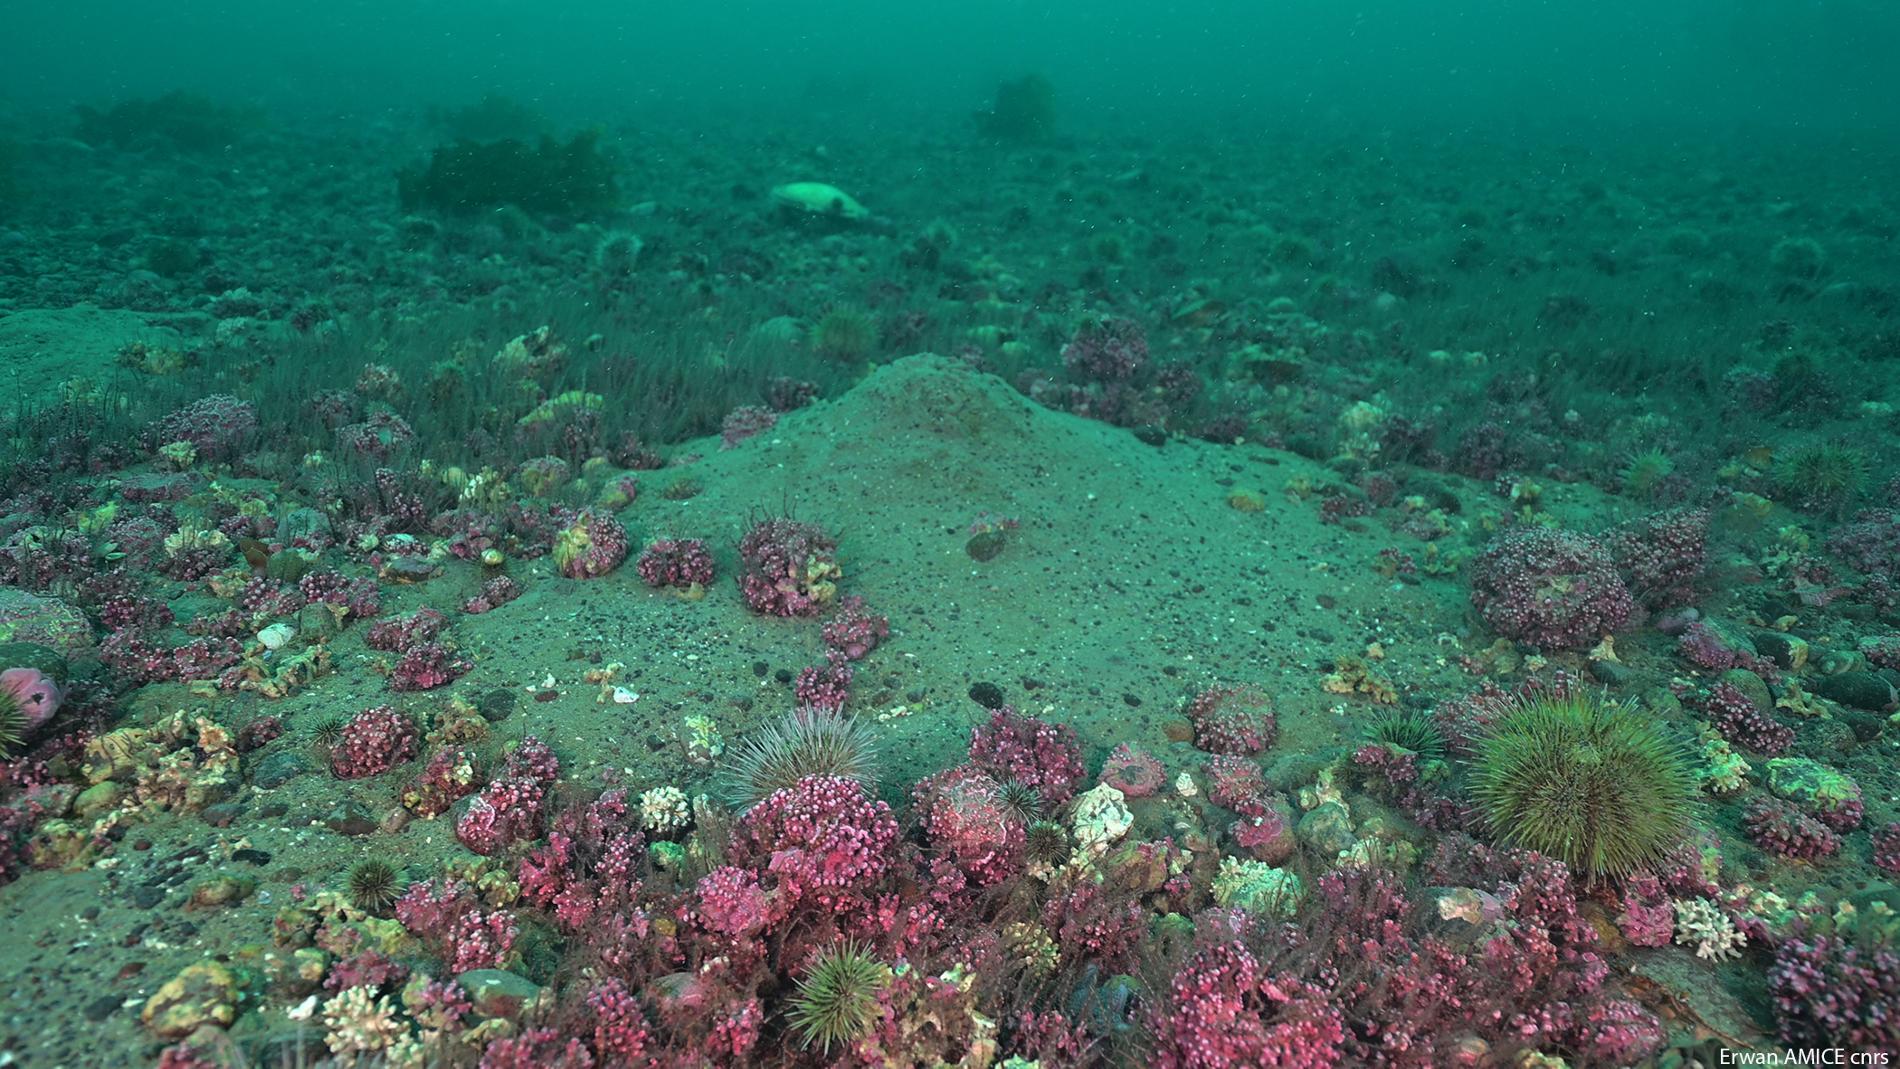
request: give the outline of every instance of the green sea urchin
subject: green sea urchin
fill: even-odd
[[[1685,833],[1696,797],[1697,781],[1688,752],[1654,723],[1627,707],[1582,694],[1531,697],[1501,719],[1479,742],[1471,777],[1472,795],[1498,843],[1531,849],[1561,860],[1588,879],[1625,876],[1655,862]]]
[[[877,324],[868,314],[851,307],[838,307],[819,320],[813,331],[813,349],[819,354],[833,360],[848,363],[855,363],[866,358],[875,347],[877,336]]]
[[[843,1046],[863,1036],[878,1015],[878,995],[891,979],[890,968],[872,956],[868,948],[851,939],[822,948],[812,961],[791,1003],[788,1019],[806,1047],[816,1044],[827,1055],[834,1045]]]
[[[26,734],[28,721],[26,714],[18,699],[4,692],[0,692],[0,756],[10,755],[20,747]]]
[[[1656,448],[1649,448],[1636,453],[1625,462],[1621,472],[1621,483],[1623,491],[1630,496],[1642,499],[1651,499],[1659,488],[1675,471],[1674,461],[1663,450]]]
[[[1867,475],[1866,455],[1854,447],[1833,443],[1814,443],[1795,448],[1778,457],[1773,470],[1773,479],[1778,492],[1803,509],[1832,517],[1844,516],[1860,494]]]
[[[1446,749],[1443,737],[1429,715],[1416,710],[1393,710],[1381,714],[1367,725],[1364,736],[1367,742],[1406,750],[1428,759],[1443,759]]]
[[[833,776],[855,780],[870,790],[876,786],[877,739],[864,721],[829,712],[804,710],[790,713],[745,741],[732,752],[720,781],[729,802],[744,811],[777,791],[812,776]]]

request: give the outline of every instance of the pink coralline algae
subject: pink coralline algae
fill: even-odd
[[[602,917],[615,917],[616,924],[640,929],[647,923],[639,903],[647,842],[641,830],[638,804],[629,804],[626,788],[612,788],[588,803],[568,807],[557,817],[546,841],[533,849],[517,866],[516,877],[524,900],[550,911],[563,931],[584,931]]]
[[[1045,803],[1058,806],[1070,800],[1085,775],[1075,730],[1067,724],[1053,724],[1016,713],[1014,709],[1006,706],[993,712],[988,722],[973,729],[968,758],[998,781],[1013,780],[1036,789]]]
[[[365,421],[340,426],[335,434],[340,453],[380,462],[385,461],[407,449],[416,439],[415,431],[407,422],[393,412],[379,411],[370,414]]]
[[[1106,318],[1087,321],[1080,325],[1061,353],[1065,368],[1077,379],[1090,382],[1121,382],[1132,378],[1148,364],[1149,350],[1145,333],[1139,325],[1125,318]]]
[[[163,628],[174,622],[174,617],[169,607],[150,598],[126,595],[110,597],[100,606],[99,615],[101,624],[111,631],[127,630],[149,631]]]
[[[0,582],[27,589],[43,591],[55,586],[83,581],[93,572],[95,556],[91,540],[77,531],[51,531],[41,527],[31,527],[17,533],[0,546]]]
[[[714,563],[706,543],[698,539],[660,539],[649,544],[637,560],[636,569],[639,576],[649,587],[687,589],[706,586],[714,578]]]
[[[1790,803],[1778,799],[1761,801],[1750,807],[1745,816],[1745,826],[1751,838],[1766,851],[1794,860],[1813,861],[1835,854],[1841,841],[1831,829]]]
[[[1453,835],[1442,840],[1424,878],[1438,889],[1440,916],[1421,930],[1400,878],[1379,868],[1338,868],[1315,880],[1309,945],[1323,957],[1314,965],[1326,975],[1334,1004],[1346,1019],[1343,1065],[1375,1065],[1398,1069],[1437,1069],[1442,1066],[1492,1064],[1480,1051],[1525,1047],[1577,1050],[1593,1065],[1638,1065],[1664,1041],[1659,1021],[1634,1003],[1605,997],[1608,971],[1596,930],[1579,912],[1568,868],[1534,854],[1493,850]],[[1457,904],[1457,920],[1443,913],[1446,904]]]
[[[756,878],[749,871],[725,865],[710,872],[695,885],[691,917],[702,927],[712,932],[735,939],[749,939],[765,929],[775,918],[773,904]]]
[[[532,840],[541,835],[546,799],[558,777],[559,763],[544,743],[529,735],[508,755],[501,771],[470,803],[456,825],[457,839],[476,854],[491,855],[516,843]]]
[[[322,985],[325,990],[334,992],[357,986],[368,987],[375,990],[387,990],[400,987],[411,974],[408,967],[372,948],[358,951],[335,962],[324,976]]]
[[[0,671],[0,701],[9,701],[18,712],[21,721],[17,727],[23,733],[35,730],[50,720],[58,712],[64,696],[59,685],[36,668],[18,667]]]
[[[1776,950],[1776,961],[1767,974],[1769,992],[1774,1002],[1780,1041],[1798,1048],[1842,1048],[1855,1051],[1900,1051],[1900,952],[1888,941],[1874,937],[1863,944],[1839,936],[1819,935],[1785,940]]]
[[[365,637],[365,643],[372,649],[388,652],[400,652],[433,640],[447,627],[447,617],[434,609],[425,607],[405,616],[382,621],[371,627]]]
[[[1149,915],[1135,895],[1086,873],[1069,873],[1053,882],[1042,912],[1042,923],[1066,961],[1092,962],[1107,971],[1121,971],[1131,966],[1148,929]]]
[[[1253,859],[1273,865],[1279,865],[1291,858],[1297,845],[1293,829],[1294,823],[1291,808],[1282,798],[1274,797],[1269,799],[1260,815],[1242,818],[1232,824],[1231,832],[1236,844]]]
[[[505,968],[518,932],[514,916],[505,910],[488,910],[471,887],[456,880],[416,882],[395,905],[395,918],[443,960],[450,974],[458,974],[467,970]]]
[[[419,734],[415,725],[407,716],[386,705],[369,708],[358,713],[344,726],[340,737],[331,750],[330,763],[334,775],[341,779],[355,779],[378,775],[401,763],[413,760],[419,752]]]
[[[1268,812],[1272,798],[1259,763],[1244,756],[1223,754],[1210,757],[1205,767],[1208,782],[1208,797],[1213,803],[1245,817],[1261,817]]]
[[[795,700],[798,708],[833,713],[841,712],[848,700],[849,688],[854,672],[849,663],[840,656],[829,659],[825,665],[808,667],[800,671],[794,681]]]
[[[1623,908],[1617,919],[1618,928],[1633,946],[1658,947],[1669,945],[1673,938],[1675,926],[1674,909],[1659,880],[1650,874],[1630,879],[1623,891]]]
[[[1342,1064],[1343,1023],[1339,1014],[1318,988],[1294,976],[1270,974],[1243,944],[1236,941],[1205,946],[1172,978],[1167,995],[1149,1020],[1155,1036],[1154,1065],[1159,1069],[1329,1069]]]
[[[868,798],[857,781],[836,777],[810,777],[777,791],[745,813],[733,830],[727,860],[758,875],[767,888],[791,902],[829,912],[844,912],[861,908],[891,867],[900,832],[888,805]]]
[[[1792,730],[1756,707],[1755,703],[1739,687],[1725,680],[1710,688],[1708,694],[1695,702],[1717,730],[1728,742],[1753,752],[1774,756],[1785,752],[1792,746],[1794,738]]]
[[[1190,700],[1183,712],[1193,726],[1195,746],[1207,753],[1249,755],[1258,753],[1270,747],[1277,737],[1277,720],[1267,705],[1267,697],[1256,689],[1244,687],[1209,688]]]
[[[190,443],[199,458],[210,461],[227,461],[258,427],[255,411],[250,404],[230,395],[214,394],[199,399],[157,421],[151,428],[150,437],[154,448],[181,441]]]
[[[890,635],[887,617],[865,611],[861,596],[849,596],[840,600],[837,614],[826,622],[822,630],[822,637],[828,651],[833,651],[850,661],[857,661],[866,656]]]
[[[776,426],[778,415],[768,408],[760,406],[741,406],[730,411],[721,423],[721,449],[731,449],[743,442]]]
[[[1683,628],[1678,639],[1677,650],[1686,660],[1705,670],[1724,671],[1737,668],[1756,672],[1771,681],[1778,676],[1777,666],[1771,661],[1761,657],[1752,649],[1742,648],[1732,643],[1714,628],[1701,621],[1692,621]]]
[[[489,612],[519,597],[522,591],[519,583],[509,576],[499,575],[485,581],[479,593],[465,601],[462,607],[465,612],[472,614],[481,614]]]
[[[1868,575],[1892,575],[1900,572],[1900,509],[1877,508],[1864,510],[1857,514],[1852,522],[1838,526],[1828,538],[1828,549],[1858,571]]]
[[[591,579],[606,575],[618,567],[628,555],[628,542],[625,528],[613,516],[600,512],[582,511],[556,534],[551,555],[557,571],[569,579]]]
[[[567,1037],[552,1027],[530,1027],[517,1035],[498,1038],[487,1044],[477,1069],[598,1069],[593,1055],[579,1038]]]
[[[983,886],[997,883],[1021,869],[1025,833],[1022,821],[1011,813],[1003,801],[1001,786],[984,771],[965,764],[936,774],[919,782],[913,789],[914,812],[918,814],[927,844],[976,883]]]
[[[623,982],[616,978],[610,978],[595,985],[586,995],[585,1004],[592,1013],[594,1038],[593,1049],[605,1065],[630,1067],[647,1064],[647,1054],[654,1041],[648,1020],[638,1001]]]
[[[433,754],[420,775],[402,794],[401,803],[420,818],[429,819],[447,811],[457,800],[473,792],[477,785],[475,769],[478,758],[473,750],[443,747]]]
[[[1151,755],[1135,748],[1127,742],[1122,742],[1106,757],[1099,781],[1118,790],[1128,798],[1151,797],[1165,785],[1165,771],[1159,761]]]
[[[1876,867],[1892,875],[1900,876],[1900,822],[1891,822],[1871,834],[1872,849],[1871,860]]]
[[[450,646],[435,642],[427,642],[406,650],[390,670],[389,683],[393,691],[418,691],[434,689],[443,686],[466,673],[473,666]]]
[[[238,662],[242,656],[242,648],[235,640],[221,638],[201,638],[169,648],[138,632],[124,629],[110,634],[100,645],[99,658],[108,668],[134,682],[143,683],[172,680],[187,681],[215,679],[225,669]]]
[[[1609,549],[1626,586],[1638,604],[1653,611],[1692,603],[1696,596],[1696,585],[1705,565],[1710,514],[1708,510],[1686,508],[1667,511],[1635,520],[1612,531],[1607,538]]]
[[[328,604],[342,609],[347,616],[359,618],[375,617],[380,613],[380,595],[376,580],[366,577],[352,579],[335,572],[313,572],[302,577],[298,583],[299,590],[308,601]]]
[[[841,573],[836,561],[836,541],[816,526],[782,517],[758,521],[746,533],[738,546],[742,567],[737,580],[747,607],[759,615],[787,617],[814,617],[836,598],[836,582]]]
[[[1626,624],[1635,606],[1605,545],[1583,534],[1528,526],[1501,535],[1473,564],[1470,599],[1488,627],[1503,637],[1551,650],[1587,649]]]

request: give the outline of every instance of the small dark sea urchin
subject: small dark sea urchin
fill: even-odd
[[[1039,791],[1033,786],[1013,778],[1001,781],[998,790],[998,800],[1004,809],[1020,823],[1026,826],[1033,824],[1043,816],[1044,803]]]
[[[347,721],[339,716],[331,715],[318,720],[312,729],[311,742],[314,747],[327,752],[335,746],[340,740]]]
[[[366,859],[353,866],[348,875],[348,893],[352,904],[368,913],[381,915],[393,906],[399,896],[399,874],[393,866],[379,859]]]

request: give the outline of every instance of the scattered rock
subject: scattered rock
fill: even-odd
[[[322,823],[337,834],[353,837],[367,835],[377,830],[378,822],[375,816],[361,804],[353,801],[344,801],[335,806],[324,816]]]
[[[1761,632],[1753,635],[1753,644],[1760,655],[1770,659],[1782,670],[1798,671],[1806,665],[1809,659],[1810,649],[1806,641],[1795,636],[1780,632]]]
[[[1809,682],[1809,689],[1814,693],[1843,705],[1873,712],[1891,713],[1900,707],[1900,698],[1893,684],[1880,674],[1866,671],[1850,671],[1828,676],[1815,676]]]
[[[1001,530],[981,532],[971,537],[966,543],[966,552],[974,561],[985,562],[992,560],[1001,554],[1006,544],[1006,536]]]
[[[983,681],[972,685],[968,693],[970,698],[979,705],[987,709],[995,710],[1003,708],[1006,703],[1006,697],[1001,687],[991,682]]]
[[[1303,815],[1296,829],[1296,836],[1300,841],[1325,858],[1333,858],[1350,849],[1356,841],[1349,811],[1342,803],[1327,800]]]
[[[302,752],[295,750],[282,750],[262,758],[251,766],[251,779],[254,786],[266,790],[278,788],[298,777],[315,770],[315,766]]]
[[[517,702],[515,693],[507,689],[495,688],[482,693],[475,701],[475,708],[485,720],[491,723],[497,723],[505,720],[514,712]]]
[[[495,969],[478,969],[465,972],[457,976],[457,982],[467,991],[476,1014],[485,1018],[509,1018],[517,1016],[524,1005],[539,995],[541,987],[511,971]]]
[[[81,610],[56,598],[37,596],[12,586],[0,587],[0,643],[12,644],[21,643],[49,649],[58,654],[67,654],[92,647],[95,637],[90,623]]]
[[[1628,684],[1633,676],[1632,670],[1622,663],[1608,660],[1597,660],[1590,662],[1589,670],[1593,678],[1609,687],[1620,688]]]
[[[106,780],[89,787],[80,793],[73,801],[73,813],[77,818],[89,820],[95,819],[115,807],[125,794],[123,787],[115,781]]]
[[[1718,678],[1720,682],[1731,684],[1749,699],[1756,711],[1764,715],[1770,715],[1774,705],[1774,698],[1766,683],[1756,673],[1743,669],[1729,669]]]
[[[147,1000],[141,1012],[141,1020],[151,1032],[163,1039],[180,1039],[208,1024],[226,1028],[236,1020],[239,992],[236,977],[225,965],[205,960],[187,967],[165,984]]]
[[[790,183],[774,187],[770,192],[771,200],[780,210],[792,215],[817,216],[855,222],[867,219],[871,213],[851,196],[834,186],[825,183],[808,181]]]
[[[193,888],[186,908],[201,909],[213,909],[233,905],[246,899],[256,889],[256,881],[250,877],[230,876],[219,876],[198,883]]]

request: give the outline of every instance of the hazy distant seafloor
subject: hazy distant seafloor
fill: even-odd
[[[1407,937],[1470,956],[1458,975],[1527,975],[1503,1001],[1536,1025],[1429,1016],[1420,1064],[1698,1064],[1726,1045],[1880,1047],[1900,1026],[1890,882],[1900,859],[1893,748],[1900,663],[1900,480],[1894,477],[1900,297],[1891,145],[1578,135],[1533,127],[1436,137],[1280,128],[1189,140],[1070,135],[1009,149],[954,134],[787,129],[762,138],[607,127],[617,202],[576,220],[505,207],[462,216],[397,206],[393,168],[424,160],[439,138],[285,129],[258,118],[213,148],[82,143],[55,129],[10,129],[15,197],[0,220],[0,361],[13,391],[0,532],[0,660],[58,683],[64,700],[5,763],[3,1045],[22,1066],[144,1064],[169,1046],[356,1065],[419,1049],[467,1065],[485,1040],[520,1044],[518,1065],[555,1063],[514,1033],[552,1027],[606,1065],[645,1064],[575,1017],[602,985],[583,900],[641,922],[618,1027],[667,1057],[728,1045],[714,1064],[1254,1064],[1188,1058],[1194,1016],[1168,993],[1240,910],[1257,956],[1283,913],[1317,931],[1329,874],[1387,867],[1408,882]],[[1658,882],[1572,879],[1473,846],[1472,749],[1372,731],[1469,728],[1467,696],[1539,682],[1628,704],[1684,747],[1700,799]],[[852,670],[843,707],[876,735],[898,836],[835,894],[798,884],[757,844],[724,854],[732,815],[719,779],[744,743],[794,708],[798,673],[826,666],[839,604],[790,620],[747,611],[740,538],[774,516],[835,536],[836,576],[794,569],[890,625]],[[1315,966],[1304,987],[1228,994],[1295,1065],[1360,1064],[1380,1008]],[[996,766],[913,796],[919,781],[958,764],[995,704],[1072,730],[1085,775],[1069,785],[1046,766],[1061,745],[1027,746],[1018,778],[1051,777],[1039,817],[1009,810]],[[827,1055],[800,1041],[798,980],[836,932],[887,966],[871,1020]],[[632,802],[632,869],[607,870],[600,834],[546,877],[549,822],[614,787]],[[650,587],[637,563],[653,540],[704,539],[716,573],[700,590]],[[540,819],[471,853],[467,799],[546,792]],[[1154,793],[1070,806],[1122,743],[1155,758]],[[397,911],[353,868],[383,860],[396,890],[458,875],[467,903]],[[812,218],[772,202],[775,185],[828,182],[864,205],[866,219]],[[442,992],[407,981],[491,967],[510,974],[445,1027]],[[559,758],[558,783],[523,773],[504,755],[531,736]],[[1193,699],[1222,687],[1258,690],[1212,730]],[[724,858],[757,901],[700,882]],[[400,714],[377,732],[340,725],[378,705]],[[835,699],[837,670],[802,685]],[[1292,840],[1248,832],[1284,819]]]

